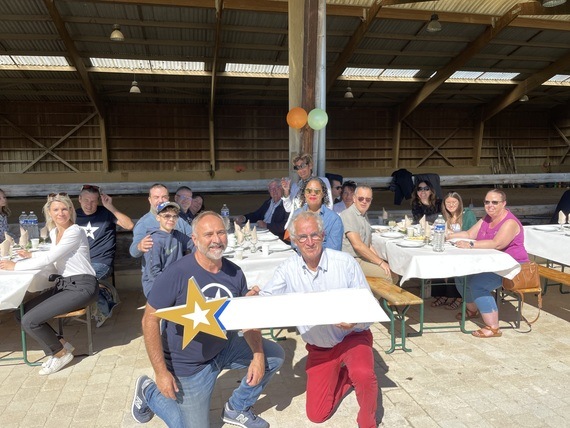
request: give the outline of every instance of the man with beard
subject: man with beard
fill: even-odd
[[[192,238],[197,250],[175,262],[158,277],[149,295],[142,322],[143,332],[148,355],[155,372],[155,381],[143,375],[137,380],[131,414],[139,423],[147,423],[156,413],[170,427],[191,427],[210,428],[209,416],[211,395],[220,372],[225,369],[247,369],[247,373],[224,406],[221,419],[225,422],[243,427],[270,427],[267,422],[252,412],[252,407],[269,381],[283,363],[284,353],[281,347],[275,343],[262,338],[259,330],[247,330],[241,335],[234,331],[227,332],[227,340],[201,332],[183,349],[179,325],[165,320],[161,329],[160,319],[153,314],[157,310],[186,304],[189,279],[193,276],[206,298],[233,297],[245,296],[248,292],[246,280],[241,268],[222,257],[227,244],[227,233],[220,215],[209,210],[198,215],[192,223]]]

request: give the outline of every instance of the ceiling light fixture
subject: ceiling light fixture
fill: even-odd
[[[561,5],[567,2],[565,1],[567,0],[542,0],[542,3],[543,7],[553,7]]]
[[[134,73],[133,78],[132,85],[129,92],[131,93],[140,94],[141,92],[141,91],[136,80],[136,76]]]
[[[521,102],[525,102],[529,101],[529,98],[527,94],[525,94],[518,100]]]
[[[352,87],[348,86],[344,95],[344,98],[347,99],[353,99],[354,97],[353,92],[352,94],[351,88]]]
[[[120,25],[118,24],[114,24],[113,26],[113,30],[110,36],[110,39],[113,41],[120,42],[124,41],[124,36],[120,29]]]
[[[431,18],[428,24],[427,23],[426,31],[432,33],[441,31],[442,29],[441,23],[439,22],[439,18],[437,14],[435,13],[431,15]]]

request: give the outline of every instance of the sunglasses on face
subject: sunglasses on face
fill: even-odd
[[[342,188],[342,186],[337,186],[333,187],[335,190],[341,190]]]
[[[370,203],[372,200],[372,198],[366,197],[357,197],[357,199],[359,202],[363,202],[365,201],[366,203]]]
[[[98,192],[100,192],[100,187],[98,186],[88,184],[84,184],[81,188],[81,191],[86,190],[92,190]]]
[[[495,206],[496,206],[500,203],[505,202],[503,201],[489,200],[485,200],[484,203],[484,205],[488,205],[491,204]]]
[[[301,163],[303,164],[295,165],[294,165],[293,169],[296,171],[300,170],[307,167],[309,165],[305,163]]]
[[[176,196],[179,200],[186,201],[192,201],[192,197],[190,195],[190,197],[182,195],[176,195]]]
[[[167,220],[177,220],[179,217],[179,215],[175,214],[161,214],[160,216]]]
[[[427,186],[420,186],[416,189],[419,191],[428,191],[431,189]]]
[[[312,194],[319,195],[323,192],[321,191],[323,190],[319,189],[306,188],[305,190],[305,194]]]
[[[295,239],[300,243],[305,243],[310,237],[312,241],[321,241],[323,237],[322,238],[322,234],[316,233],[316,232],[309,235],[304,234],[296,236]]]

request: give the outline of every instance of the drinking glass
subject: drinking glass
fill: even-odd
[[[250,236],[250,249],[251,253],[255,253],[257,250],[257,241],[258,243],[257,237]]]

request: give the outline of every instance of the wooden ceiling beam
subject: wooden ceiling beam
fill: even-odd
[[[519,100],[523,95],[527,94],[555,75],[560,73],[567,72],[570,68],[570,53],[521,82],[514,88],[504,95],[498,98],[486,106],[482,108],[481,120],[484,122],[488,120],[510,105]]]
[[[511,8],[502,16],[491,25],[486,28],[484,32],[473,41],[460,53],[446,65],[437,71],[433,77],[418,91],[410,97],[399,107],[398,118],[400,122],[406,118],[427,98],[456,71],[462,67],[472,58],[480,52],[480,51],[518,16],[526,12],[535,11],[537,6],[536,2],[516,4]]]
[[[44,0],[44,3],[55,26],[67,50],[67,55],[73,65],[76,69],[80,77],[82,84],[86,91],[87,95],[92,102],[100,117],[105,117],[105,111],[103,103],[100,100],[94,86],[90,80],[87,70],[80,55],[75,46],[74,42],[69,34],[61,17],[55,5],[55,0]]]

